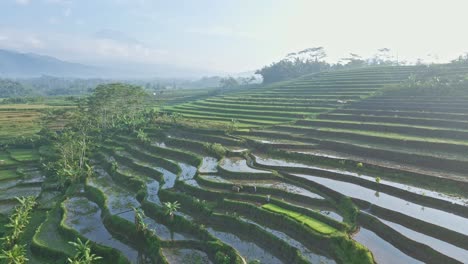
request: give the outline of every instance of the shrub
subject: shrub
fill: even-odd
[[[224,253],[220,251],[218,251],[215,255],[215,263],[218,264],[231,264],[230,257]]]
[[[205,149],[208,153],[217,157],[217,158],[221,158],[225,156],[227,152],[227,151],[222,145],[218,143],[215,143],[211,144],[208,143],[204,144]]]

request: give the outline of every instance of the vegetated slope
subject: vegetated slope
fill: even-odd
[[[23,140],[20,138],[27,139],[33,137],[39,132],[43,124],[41,124],[41,118],[45,117],[48,111],[61,111],[65,113],[67,109],[73,108],[76,102],[64,100],[59,98],[57,99],[48,99],[47,101],[33,104],[0,104],[0,144],[4,144],[13,141]],[[63,126],[66,122],[66,117],[62,117],[61,119],[48,120],[46,126],[52,129],[57,129]]]
[[[446,263],[464,263],[467,257],[468,186],[466,181],[433,176],[438,172],[431,168],[417,172],[389,162],[382,164],[363,158],[368,153],[348,153],[348,148],[333,147],[344,143],[358,147],[368,144],[379,144],[423,152],[409,139],[416,136],[399,131],[387,132],[382,144],[378,142],[371,126],[354,131],[353,127],[327,128],[319,123],[334,122],[328,115],[349,115],[371,100],[379,100],[379,107],[384,107],[389,95],[382,93],[383,83],[396,84],[416,68],[396,67],[394,74],[383,74],[380,68],[321,74],[320,82],[310,75],[294,82],[296,91],[307,95],[309,90],[333,87],[339,91],[335,106],[321,112],[315,119],[298,117],[260,129],[229,131],[218,130],[210,123],[201,127],[184,119],[158,123],[145,128],[145,138],[126,132],[116,133],[96,146],[93,157],[94,175],[68,192],[68,199],[58,201],[59,208],[48,204],[42,225],[32,233],[30,258],[50,263],[51,256],[62,260],[74,253],[66,242],[78,236],[93,241],[93,251],[105,258],[105,263],[125,263],[145,259],[158,263],[193,263],[211,261],[215,263],[243,263],[257,259],[265,263]],[[266,101],[264,106],[286,111],[290,97],[278,87],[232,93],[239,101],[245,93],[254,103],[244,103],[245,107],[254,107],[266,96],[283,102]],[[379,87],[353,100],[339,97],[349,89],[365,86],[366,82]],[[136,225],[133,207],[140,207],[146,214],[144,221],[152,231],[142,237]],[[0,155],[6,164],[19,160],[29,160],[28,153],[18,149]],[[163,203],[175,201],[182,205],[173,218],[164,211]],[[53,183],[44,183],[42,196],[54,189]],[[253,115],[253,120],[263,124],[264,115]],[[13,177],[11,173],[0,173],[6,179]],[[320,96],[312,91],[309,101]],[[387,121],[376,124],[386,126],[392,123]],[[353,79],[359,79],[361,84],[353,84]],[[375,74],[381,77],[360,77]],[[398,150],[401,156],[408,150]],[[392,96],[405,97],[392,92]],[[423,142],[432,146],[433,141]],[[399,141],[407,143],[400,147]]]
[[[300,120],[290,125],[280,125],[269,129],[272,130],[297,134],[304,138],[317,141],[318,149],[308,154],[315,155],[332,155],[338,158],[345,158],[388,167],[396,167],[414,172],[419,172],[439,177],[445,177],[462,181],[468,181],[468,171],[466,154],[468,149],[468,92],[458,91],[454,94],[434,93],[433,89],[428,93],[408,88],[391,89],[379,95],[373,96],[345,105],[338,109],[318,115],[316,119]],[[454,73],[448,70],[449,75]],[[433,76],[438,76],[436,71]]]
[[[233,137],[220,130],[190,128],[182,125],[174,128],[151,128],[146,130],[151,144],[127,135],[115,136],[101,147],[96,156],[97,175],[89,179],[85,186],[85,196],[94,201],[106,201],[98,205],[112,221],[103,223],[113,236],[119,236],[117,230],[130,224],[134,218],[130,207],[140,205],[148,216],[145,221],[156,228],[156,234],[161,241],[162,255],[171,263],[179,263],[174,259],[178,254],[169,249],[194,253],[195,249],[203,251],[213,260],[212,242],[224,243],[233,247],[242,256],[249,260],[260,259],[265,263],[302,263],[311,262],[366,263],[372,259],[360,245],[351,240],[353,232],[358,233],[352,238],[370,248],[378,263],[391,263],[396,260],[402,263],[415,263],[419,260],[429,263],[459,263],[466,251],[465,240],[468,234],[462,229],[468,213],[461,200],[414,187],[414,181],[406,185],[367,170],[367,165],[347,160],[342,164],[314,158],[304,159],[290,151],[279,152],[280,145],[299,146],[300,142],[262,143],[254,137],[268,139],[253,132],[245,132]],[[130,260],[138,244],[130,235],[125,242],[131,248],[122,248],[117,242],[105,243],[87,233],[88,229],[70,226],[72,229],[96,242],[118,250]],[[159,210],[161,203],[179,201],[183,206],[174,223]],[[76,211],[76,204],[64,202],[70,212]],[[163,231],[169,228],[175,233],[174,240]],[[73,223],[74,216],[62,216],[71,218],[64,222]],[[373,179],[378,176],[383,178],[377,182]],[[205,236],[207,230],[212,236]],[[96,195],[104,197],[96,200]],[[304,147],[312,145],[302,143]]]
[[[375,67],[360,69],[331,72],[310,75],[291,81],[274,84],[259,88],[227,93],[206,99],[175,106],[166,110],[179,113],[190,118],[229,122],[235,119],[243,126],[261,126],[289,122],[300,119],[313,117],[318,114],[323,113],[362,99],[371,95],[389,84],[394,84],[406,79],[413,72],[417,71],[418,67]]]

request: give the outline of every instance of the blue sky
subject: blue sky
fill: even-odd
[[[427,60],[446,61],[468,51],[468,38],[465,27],[468,23],[468,18],[465,14],[468,6],[464,0],[429,1],[415,0],[408,1],[358,0],[353,1],[343,0],[318,1],[308,0],[194,0],[190,1],[124,0],[0,0],[0,48],[51,55],[62,59],[96,65],[106,65],[117,63],[167,64],[216,72],[238,72],[254,70],[281,58],[288,53],[310,47],[323,46],[327,49],[330,60],[335,61],[351,52],[371,57],[378,48],[386,47],[391,49],[393,54],[401,59],[414,60],[419,57]]]

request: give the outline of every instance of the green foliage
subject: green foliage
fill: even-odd
[[[376,183],[380,183],[381,182],[381,178],[380,177],[376,177],[375,179]]]
[[[142,124],[141,115],[143,111],[145,98],[147,97],[146,93],[142,87],[118,83],[113,84],[99,85],[89,98],[87,103],[89,115],[89,118],[92,118],[98,128],[102,129],[117,128],[136,130],[136,127]]]
[[[137,132],[136,130],[137,138],[141,143],[146,143],[150,142],[150,140],[148,136],[144,131],[144,130],[140,128]]]
[[[436,65],[427,67],[425,71],[415,74],[410,75],[407,80],[400,85],[388,89],[387,92],[391,92],[393,95],[424,96],[468,96],[468,76],[463,69],[456,69],[460,67],[466,67],[466,64],[460,63],[456,63],[444,67]],[[463,72],[461,74],[457,71]]]
[[[180,205],[178,201],[173,201],[175,202],[166,202],[163,204],[165,212],[166,215],[170,216],[171,220],[174,218],[174,214],[180,209]]]
[[[356,164],[356,167],[359,168],[363,168],[364,164],[363,166],[363,163],[360,162]]]
[[[230,264],[231,262],[231,260],[229,256],[223,252],[222,251],[218,251],[215,255],[215,263],[218,264]]]
[[[35,198],[31,196],[29,197],[22,197],[20,198],[16,197],[20,205],[16,207],[14,212],[9,218],[9,223],[5,226],[7,229],[7,235],[1,239],[5,242],[3,242],[3,247],[5,250],[9,250],[13,248],[13,247],[18,241],[21,235],[29,222],[31,213],[36,204]]]
[[[0,94],[2,98],[16,97],[20,97],[28,95],[32,92],[26,88],[20,83],[19,82],[7,79],[0,79]]]
[[[230,134],[234,132],[238,129],[239,124],[238,120],[233,118],[226,126],[226,131],[229,135]]]
[[[270,211],[286,215],[294,219],[323,234],[330,234],[334,233],[339,231],[338,230],[330,226],[310,217],[293,211],[282,208],[273,204],[266,204],[261,207]]]
[[[27,257],[26,259],[26,247],[25,245],[21,245],[15,244],[14,246],[7,250],[2,250],[2,251],[0,255],[0,260],[4,260],[3,261],[2,263],[9,264],[23,264],[27,263],[28,259]]]
[[[139,208],[133,208],[135,215],[134,223],[136,227],[137,232],[142,233],[140,234],[146,235],[150,233],[150,230],[148,226],[144,221],[145,216],[144,211]]]
[[[96,261],[102,259],[102,257],[100,257],[92,253],[91,252],[91,247],[90,242],[89,240],[84,243],[82,242],[80,238],[77,238],[76,242],[70,242],[68,243],[75,247],[76,253],[74,257],[72,258],[68,258],[68,263],[73,264],[89,264],[96,263]]]
[[[227,151],[221,144],[217,143],[204,143],[204,147],[207,152],[211,155],[213,155],[218,158],[221,158],[225,156],[227,152]]]
[[[254,73],[262,75],[263,79],[263,83],[270,83],[282,81],[308,74],[319,72],[330,68],[329,64],[322,60],[326,55],[324,49],[320,47],[302,50],[297,53],[290,53],[285,58],[280,61],[264,67]]]

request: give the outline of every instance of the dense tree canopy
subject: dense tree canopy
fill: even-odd
[[[7,79],[0,79],[0,98],[6,98],[21,97],[26,96],[30,94],[30,90],[26,88],[20,83],[16,81]]]
[[[89,98],[87,103],[90,116],[96,120],[96,125],[100,128],[113,128],[120,122],[127,120],[130,122],[134,122],[137,115],[144,107],[144,102],[147,94],[142,87],[118,83],[102,85],[97,86],[93,93]]]
[[[338,62],[334,64],[326,62],[325,59],[327,55],[323,47],[316,47],[314,48],[308,48],[300,51],[287,54],[287,56],[281,60],[256,71],[256,74],[262,75],[264,83],[269,83],[287,80],[308,74],[316,73],[324,71],[369,66],[397,65],[400,63],[392,56],[390,48],[380,48],[372,58],[364,59],[359,55],[354,53],[350,53],[350,56],[343,58]]]

